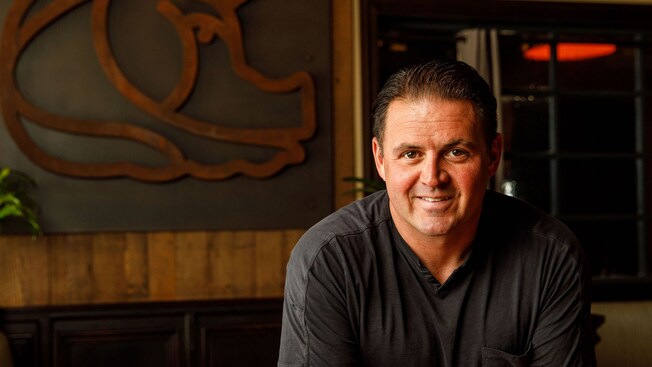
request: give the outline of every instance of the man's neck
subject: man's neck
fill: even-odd
[[[437,280],[440,284],[444,284],[456,269],[460,267],[466,260],[470,253],[473,237],[462,240],[458,238],[454,241],[446,240],[442,238],[436,238],[429,242],[419,241],[410,241],[406,239],[407,244],[415,253],[423,264]]]
[[[439,235],[428,235],[418,232],[408,225],[403,228],[402,223],[395,223],[396,227],[399,233],[421,262],[440,283],[444,284],[455,270],[464,263],[469,256],[474,238],[477,230],[477,225],[473,231],[468,228],[458,229],[450,233]]]

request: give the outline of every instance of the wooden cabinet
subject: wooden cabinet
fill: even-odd
[[[98,305],[10,309],[0,310],[0,327],[7,335],[12,353],[15,367],[39,366],[76,367],[129,367],[164,366],[175,367],[208,366],[275,366],[277,362],[281,323],[282,299],[259,299],[255,300],[244,300]]]

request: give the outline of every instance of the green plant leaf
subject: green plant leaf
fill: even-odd
[[[385,181],[358,177],[344,177],[343,180],[348,182],[359,183],[363,185],[357,186],[349,190],[345,191],[346,194],[355,193],[361,193],[368,194],[383,190],[386,188]]]
[[[38,206],[31,198],[29,194],[32,189],[36,187],[35,181],[25,173],[5,168],[0,169],[0,234],[3,222],[11,218],[15,218],[27,224],[33,235],[40,235],[42,232],[38,219],[37,212]]]
[[[24,214],[20,207],[12,204],[6,204],[1,207],[0,208],[0,219],[5,218],[11,216],[18,217],[22,217],[25,215]]]
[[[0,170],[0,182],[4,181],[4,180],[11,172],[12,171],[8,168],[2,168],[4,169]]]

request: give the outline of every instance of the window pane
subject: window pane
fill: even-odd
[[[599,96],[587,97],[559,97],[559,150],[570,152],[635,152],[635,105],[633,97]]]
[[[579,214],[606,215],[623,214],[636,214],[637,210],[636,185],[636,165],[634,160],[621,158],[606,158],[604,159],[571,159],[561,160],[559,164],[560,179],[559,202],[560,213],[564,215]]]
[[[503,99],[502,111],[503,115],[503,124],[504,146],[506,151],[532,152],[537,151],[547,151],[549,148],[549,115],[548,111],[549,105],[547,98],[536,98],[533,96],[505,96]]]
[[[652,90],[652,44],[649,43],[652,42],[652,39],[648,39],[647,43],[642,46],[642,52],[644,72],[644,79],[643,84],[644,88],[648,91]]]
[[[608,90],[633,91],[635,86],[634,63],[634,48],[630,46],[620,45],[616,45],[616,52],[610,55],[591,58],[586,60],[572,61],[560,61],[558,64],[558,85],[561,90]]]
[[[389,77],[400,69],[417,63],[429,61],[433,59],[455,59],[457,41],[456,37],[457,29],[434,28],[429,24],[414,22],[407,22],[402,18],[395,19],[391,17],[379,17],[379,39],[377,44],[379,60],[379,81],[381,87]]]
[[[549,213],[551,208],[550,201],[550,165],[548,159],[540,159],[516,157],[507,157],[503,163],[504,175],[503,192],[509,191],[512,195],[522,199],[543,210]]]
[[[647,97],[645,100],[645,110],[643,128],[643,140],[647,153],[643,161],[644,173],[643,182],[643,186],[645,190],[644,196],[645,200],[643,204],[643,211],[647,219],[644,227],[647,234],[646,239],[648,254],[648,263],[652,269],[652,190],[650,190],[652,187],[652,157],[650,153],[652,150],[652,97]]]
[[[536,44],[544,43],[547,38],[547,34],[543,33],[518,33],[506,31],[502,31],[499,38],[501,83],[503,88],[510,89],[531,90],[536,91],[545,90],[549,87],[548,76],[549,63],[546,61],[535,61],[524,58],[524,50]]]
[[[597,276],[620,276],[624,275],[633,276],[637,274],[637,223],[633,221],[566,221],[567,225],[571,228],[582,243],[590,264],[592,275]]]

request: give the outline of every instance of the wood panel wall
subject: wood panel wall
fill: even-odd
[[[50,235],[34,239],[28,236],[0,236],[0,307],[14,307],[44,305],[59,305],[211,299],[282,297],[286,263],[292,248],[304,230],[284,230],[277,231],[160,232],[142,233],[110,233]]]
[[[285,268],[290,251],[305,229],[288,229],[277,231],[161,232],[145,233],[101,233],[49,235],[34,240],[27,236],[12,236],[0,235],[0,307],[17,307],[43,305],[87,304],[205,299],[222,299],[282,296]],[[354,196],[345,193],[353,186],[342,178],[354,175],[354,123],[361,118],[356,116],[354,80],[357,76],[354,66],[355,45],[352,37],[359,25],[354,12],[355,0],[332,0],[333,92],[334,155],[333,207],[338,208],[350,202]]]

